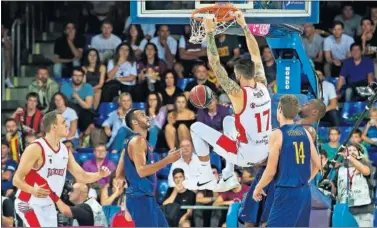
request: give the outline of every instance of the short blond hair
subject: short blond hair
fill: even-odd
[[[51,129],[51,125],[56,124],[57,124],[57,117],[58,115],[62,115],[62,112],[58,110],[54,110],[54,111],[49,112],[45,114],[42,123],[42,128],[44,131],[45,132],[49,132]]]
[[[282,111],[282,113],[285,118],[293,120],[295,118],[299,111],[299,102],[296,96],[292,95],[283,95],[280,99],[279,103],[279,107]]]

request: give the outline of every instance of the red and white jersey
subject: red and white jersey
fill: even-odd
[[[60,142],[58,150],[55,151],[43,137],[32,142],[41,146],[42,152],[43,163],[41,167],[37,170],[33,169],[29,173],[25,178],[26,183],[32,186],[40,186],[46,184],[45,188],[48,189],[60,197],[65,183],[68,161],[68,151],[66,146],[61,142]],[[18,190],[17,194],[17,198],[21,200],[33,205],[48,205],[54,202],[52,200],[50,197],[44,198],[37,198],[30,194],[22,191]]]
[[[258,82],[255,87],[243,87],[244,100],[243,109],[240,113],[235,115],[235,125],[238,132],[238,136],[237,139],[240,144],[240,148],[252,146],[253,147],[258,147],[263,145],[268,146],[268,139],[271,132],[271,100],[270,95],[266,86]]]

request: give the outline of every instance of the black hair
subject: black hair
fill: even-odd
[[[13,118],[9,118],[7,119],[6,119],[4,124],[6,125],[8,122],[12,122],[12,121],[16,123],[18,122]]]
[[[361,138],[362,135],[362,131],[360,129],[356,129],[352,134],[353,135],[354,134],[358,134]]]
[[[74,71],[78,71],[82,73],[84,77],[85,73],[85,72],[81,67],[77,66],[75,67],[73,67],[72,70],[72,76]]]
[[[50,102],[49,108],[48,112],[50,112],[56,109],[57,109],[55,102],[55,97],[59,95],[61,96],[63,100],[66,107],[69,107],[69,102],[67,98],[63,93],[59,92],[58,92],[54,94]]]
[[[172,174],[173,178],[177,173],[182,173],[184,176],[184,170],[180,168],[177,168],[173,170]]]
[[[236,71],[242,75],[245,79],[250,79],[254,78],[255,74],[255,65],[253,61],[249,59],[239,59],[236,63],[234,67],[235,71]]]
[[[340,128],[335,127],[331,127],[331,129],[330,127],[328,133],[330,136],[331,131],[335,130],[333,131],[336,131],[340,136],[341,133],[339,129]]]
[[[162,81],[162,82],[166,88],[166,80],[167,74],[171,73],[173,76],[174,80],[174,84],[176,87],[178,80],[178,75],[174,72],[176,71],[168,70],[163,74]]]
[[[354,43],[350,46],[350,50],[351,52],[354,47],[359,47],[361,51],[362,49],[362,47],[360,43]]]
[[[344,29],[344,25],[343,22],[336,20],[335,21],[334,20],[331,28],[334,29],[335,27],[335,26],[339,25],[343,28],[341,29]]]
[[[137,111],[141,109],[132,109],[128,111],[125,117],[125,120],[126,126],[133,130],[132,125],[132,120],[134,120],[135,116],[134,114],[136,110]]]
[[[147,43],[142,54],[141,61],[144,65],[145,68],[148,64],[148,59],[146,54],[147,46],[153,46],[154,50],[155,48],[155,52],[153,66],[158,66],[159,61],[158,52],[157,46],[153,43],[149,43],[151,42]]]
[[[211,165],[211,169],[216,169],[219,174],[219,169],[216,165],[212,164]]]
[[[83,64],[81,64],[85,67],[89,67],[90,63],[89,62],[88,57],[91,51],[94,51],[96,54],[97,58],[94,69],[94,72],[99,72],[99,70],[101,66],[100,56],[98,50],[94,48],[91,48],[86,51],[85,52],[83,60]]]
[[[114,27],[112,22],[109,20],[104,20],[101,25],[102,27],[104,24],[108,24],[112,26],[113,27]]]
[[[9,144],[6,140],[2,140],[1,143],[1,145],[4,145],[8,147],[9,149]]]
[[[132,48],[129,43],[124,42],[120,44],[117,47],[115,52],[113,61],[114,65],[118,63],[120,55],[119,57],[119,53],[120,49],[122,46],[127,46],[129,49],[129,53],[127,58],[126,61],[130,62],[132,65],[135,61],[135,57],[134,52]]]
[[[48,71],[48,67],[45,65],[39,65],[37,68],[36,72],[37,72],[38,74],[39,70],[44,70]]]
[[[38,101],[39,97],[38,94],[35,92],[29,92],[26,97],[26,101],[27,100],[32,97],[36,98]]]
[[[326,150],[321,149],[319,152],[319,154],[325,156],[323,157],[328,158],[328,154]]]
[[[360,25],[362,25],[364,21],[368,21],[372,24],[370,25],[374,25],[374,24],[373,20],[369,17],[365,17],[360,21]]]
[[[147,97],[146,103],[145,112],[147,116],[150,116],[149,108],[150,108],[148,100],[150,95],[155,95],[157,99],[157,106],[155,112],[156,116],[158,114],[160,109],[162,106],[162,101],[160,97],[158,92],[150,92]]]
[[[131,45],[131,42],[132,38],[130,32],[130,31],[132,27],[132,26],[136,26],[135,27],[138,33],[136,39],[136,43],[134,44],[139,45],[142,40],[144,36],[143,30],[142,30],[140,25],[136,24],[131,24],[127,30],[126,37],[127,43]]]
[[[353,6],[352,2],[344,2],[342,6],[342,9],[346,8],[344,7],[349,7],[353,8]]]

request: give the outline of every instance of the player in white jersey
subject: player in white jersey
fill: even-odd
[[[257,42],[249,30],[241,12],[236,12],[235,14],[238,24],[243,28],[246,38],[249,51],[251,55],[251,60],[241,60],[235,64],[234,70],[238,84],[229,78],[226,71],[221,64],[217,49],[213,32],[216,25],[216,19],[210,16],[206,17],[203,22],[207,36],[207,53],[210,64],[220,84],[231,100],[235,115],[224,118],[223,125],[224,134],[215,130],[204,124],[199,122],[194,123],[190,129],[195,150],[201,161],[200,171],[196,180],[188,180],[183,183],[186,188],[194,190],[207,189],[220,192],[226,191],[241,185],[233,175],[234,171],[234,164],[244,167],[249,167],[265,161],[268,155],[268,140],[271,130],[271,100],[265,82],[265,75],[261,58]],[[226,159],[226,165],[221,179],[218,183],[212,173],[209,158],[209,146],[213,146],[213,151]]]
[[[63,189],[67,168],[79,183],[93,183],[104,177],[108,176],[111,172],[106,168],[103,167],[98,173],[86,173],[75,160],[73,155],[69,152],[64,144],[59,141],[68,135],[68,130],[64,119],[61,113],[57,111],[53,111],[44,115],[43,126],[47,137],[36,140],[25,149],[13,179],[14,186],[18,188],[17,196],[15,202],[15,211],[24,222],[24,226],[33,227],[57,227],[57,213],[54,203],[58,201]]]

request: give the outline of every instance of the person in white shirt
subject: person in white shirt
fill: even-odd
[[[157,46],[158,52],[158,57],[162,60],[163,60],[167,63],[167,67],[168,69],[172,69],[173,64],[175,56],[177,52],[177,41],[171,36],[170,35],[169,29],[167,25],[161,25],[159,28],[157,37],[154,37],[149,41]],[[144,50],[145,47],[148,42],[145,38],[140,44],[140,49]]]
[[[316,73],[319,78],[322,82],[322,91],[323,101],[326,106],[326,113],[324,117],[320,120],[322,121],[330,123],[332,127],[340,126],[339,125],[340,123],[339,118],[336,89],[334,85],[330,82],[326,81],[324,76],[322,72],[317,70]]]
[[[199,171],[199,166],[201,165],[200,161],[198,157],[193,151],[193,146],[191,141],[187,140],[182,140],[180,144],[180,148],[182,151],[182,157],[171,165],[170,172],[168,178],[168,183],[169,187],[174,187],[175,185],[172,173],[174,169],[179,168],[183,169],[185,174],[185,178],[186,180],[196,178],[196,176],[195,176]],[[183,154],[183,150],[187,150],[184,152]]]
[[[109,21],[105,20],[102,24],[101,31],[102,29],[102,33],[93,37],[91,41],[91,48],[94,48],[98,50],[100,55],[101,62],[106,64],[108,60],[112,58],[114,54],[116,47],[122,43],[121,39],[117,36],[113,34],[112,35],[113,28],[113,24]]]

